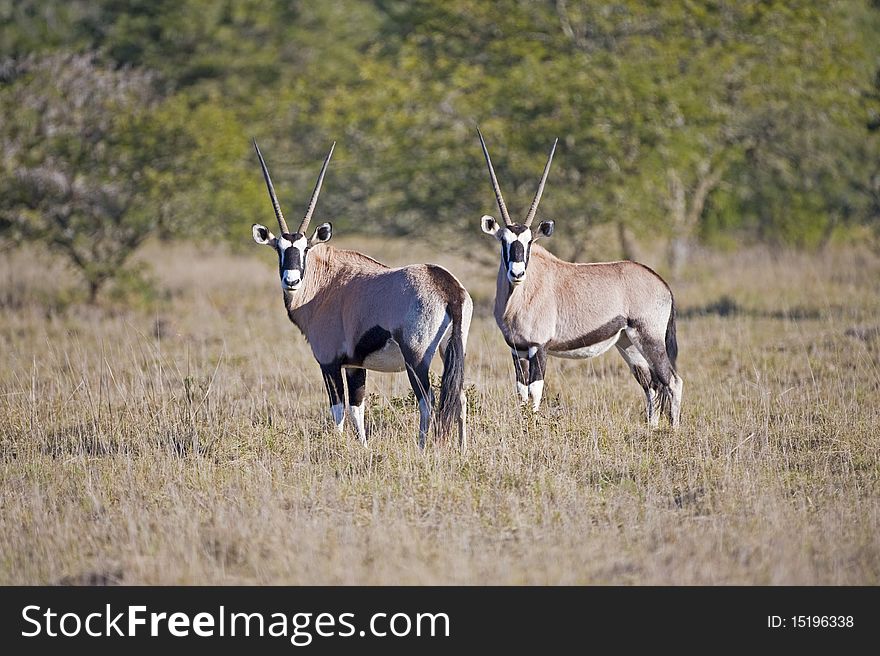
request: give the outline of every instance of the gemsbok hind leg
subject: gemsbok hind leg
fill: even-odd
[[[621,334],[615,346],[629,366],[632,374],[644,391],[646,398],[646,414],[648,425],[652,428],[657,428],[659,424],[660,412],[658,405],[658,393],[652,386],[652,379],[650,365],[638,349],[630,340],[625,333]]]
[[[420,449],[424,449],[430,428],[433,408],[433,394],[428,373],[430,365],[430,360],[418,362],[414,357],[408,357],[404,351],[404,357],[406,364],[406,368],[410,383],[417,399],[420,413],[418,445]]]
[[[670,385],[670,401],[667,409],[670,422],[673,428],[678,427],[680,420],[681,405],[683,392],[683,380],[677,372],[673,370],[672,379]]]
[[[367,440],[365,429],[365,398],[366,370],[361,368],[346,368],[346,379],[348,395],[349,411],[357,433],[358,438],[363,445],[366,446]]]
[[[683,384],[681,377],[677,374],[666,350],[665,340],[663,335],[656,336],[641,328],[629,327],[624,330],[627,337],[649,364],[651,376],[651,386],[658,396],[659,410],[667,415],[673,428],[677,427],[679,423]]]
[[[326,365],[320,364],[323,378],[329,399],[331,415],[337,430],[341,433],[344,427],[344,398],[345,398],[341,366],[337,363],[333,363]]]

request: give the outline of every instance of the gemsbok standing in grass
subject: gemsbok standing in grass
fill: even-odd
[[[466,407],[463,390],[465,353],[473,306],[468,292],[450,272],[437,265],[421,264],[390,268],[357,251],[336,249],[327,244],[332,234],[331,223],[321,223],[309,239],[306,233],[335,144],[327,154],[303,220],[295,232],[289,232],[260,148],[253,141],[281,233],[277,238],[263,225],[253,224],[253,239],[259,244],[271,246],[277,253],[284,302],[289,318],[305,336],[321,369],[329,398],[331,414],[340,433],[344,426],[344,406],[343,369],[347,383],[350,414],[360,441],[365,444],[364,408],[366,371],[397,372],[406,371],[418,402],[420,413],[418,444],[423,449],[432,421],[434,402],[428,374],[431,361],[439,346],[444,362],[438,412],[439,433],[446,436],[457,421],[460,447],[466,447]]]
[[[539,238],[552,236],[554,221],[542,220],[534,234],[531,228],[545,185],[556,146],[554,142],[534,198],[523,223],[514,223],[510,219],[483,136],[478,132],[503,224],[486,214],[481,219],[481,229],[501,243],[501,261],[497,281],[494,313],[496,321],[513,355],[517,391],[524,406],[531,395],[532,408],[537,412],[541,401],[547,356],[578,359],[596,357],[615,345],[645,393],[647,420],[651,427],[658,427],[661,411],[666,413],[673,428],[679,424],[683,383],[675,368],[677,353],[674,300],[671,290],[662,278],[648,267],[632,261],[596,263],[571,263],[559,259],[536,243]]]

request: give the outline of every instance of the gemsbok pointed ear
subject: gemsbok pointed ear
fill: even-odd
[[[550,220],[545,220],[547,221],[543,221],[539,224],[538,231],[532,241],[536,240],[541,237],[550,237],[553,233],[555,225],[554,221]]]
[[[269,245],[274,246],[276,240],[274,235],[265,226],[258,224],[254,224],[252,227],[253,240],[257,243],[263,245]]]
[[[332,223],[326,222],[317,227],[314,234],[310,240],[309,246],[312,246],[329,241],[332,235]]]
[[[499,230],[499,226],[496,220],[492,216],[486,215],[481,216],[481,227],[484,232],[492,236],[496,236]]]

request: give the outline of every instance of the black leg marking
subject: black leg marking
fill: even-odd
[[[630,341],[634,343],[643,356],[647,360],[651,370],[652,387],[657,388],[661,387],[665,388],[669,386],[674,369],[666,349],[665,336],[652,336],[641,322],[636,322],[626,331]]]
[[[365,401],[366,370],[359,368],[346,368],[346,379],[351,418],[359,439],[362,444],[366,445],[366,434],[364,418],[365,409],[364,405]]]
[[[428,374],[430,367],[430,361],[420,356],[411,348],[406,343],[398,334],[393,336],[398,343],[405,361],[407,373],[412,387],[418,400],[424,399],[427,395],[429,402],[433,403],[433,393],[431,388]]]
[[[636,365],[631,365],[630,369],[634,377],[640,386],[646,391],[652,386],[652,378],[650,370]]]
[[[420,449],[424,448],[431,425],[433,406],[433,391],[430,384],[429,374],[430,362],[418,362],[416,358],[412,352],[404,348],[403,351],[409,380],[419,405],[420,417],[418,442]]]
[[[516,353],[512,354],[517,384],[528,385],[529,367],[529,360],[526,358],[520,358]]]
[[[348,390],[349,405],[355,406],[359,406],[363,404],[365,396],[366,374],[366,370],[358,368],[346,368],[346,379]]]
[[[407,373],[412,387],[418,401],[426,400],[430,406],[433,406],[433,391],[431,387],[428,372],[428,367],[420,365],[412,366],[407,362]]]
[[[642,344],[643,350],[643,354],[648,361],[651,367],[652,381],[655,386],[660,386],[667,389],[671,381],[672,367],[665,349],[665,344],[657,340],[643,338]]]
[[[325,365],[321,364],[321,370],[331,407],[334,406],[344,404],[344,390],[341,366],[338,362]]]
[[[649,426],[655,427],[658,419],[656,404],[657,397],[654,380],[649,363],[630,339],[628,335],[624,330],[615,346],[629,366],[631,373],[643,390],[646,401],[646,416]]]
[[[671,387],[675,373],[668,354],[664,338],[659,336],[654,336],[648,333],[644,326],[637,323],[626,332],[629,339],[637,348],[649,366],[649,381],[646,390],[649,405],[648,414],[649,422],[652,427],[656,427],[656,422],[660,414],[668,414],[673,423],[677,423],[677,418],[672,419],[677,412],[673,407],[675,393]],[[634,373],[636,377],[643,386],[644,372]]]
[[[543,381],[546,369],[547,355],[546,347],[538,346],[534,355],[529,358],[529,384],[531,384],[539,381]]]
[[[543,392],[543,383],[547,359],[547,351],[546,346],[536,346],[534,354],[529,358],[528,375],[528,394],[531,398],[532,408],[536,413],[539,410]]]

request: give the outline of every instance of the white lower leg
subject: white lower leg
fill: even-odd
[[[646,391],[646,409],[648,425],[652,428],[657,428],[659,425],[660,413],[660,409],[658,406],[659,396],[655,389],[649,387]]]
[[[677,374],[673,376],[670,386],[671,396],[672,394],[670,405],[670,421],[673,428],[678,427],[680,420],[680,416],[683,388],[683,381]]]
[[[331,413],[338,432],[342,433],[344,425],[344,404],[335,404],[331,406]]]
[[[528,391],[532,399],[532,406],[534,411],[538,411],[542,398],[544,383],[542,379],[529,384]]]
[[[467,430],[466,426],[467,410],[467,401],[465,393],[461,392],[461,413],[459,419],[459,445],[463,452],[467,447]]]
[[[365,414],[365,404],[358,405],[350,405],[349,408],[350,414],[356,430],[358,438],[362,444],[366,445],[367,439],[366,437],[364,420]]]
[[[516,386],[517,392],[520,398],[521,405],[525,405],[528,401],[529,393],[529,387],[524,384],[517,381]]]

